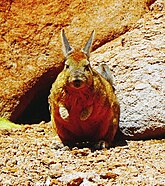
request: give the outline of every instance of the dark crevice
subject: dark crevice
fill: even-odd
[[[55,80],[60,71],[63,69],[63,65],[62,65],[58,68],[54,67],[56,68],[50,70],[40,77],[36,84],[21,98],[20,103],[13,113],[12,112],[11,120],[15,122],[15,123],[24,124],[36,124],[41,122],[42,121],[46,121],[46,122],[50,121],[50,116],[49,109],[48,98],[52,84]]]
[[[49,107],[48,102],[49,90],[46,93],[42,94],[36,94],[29,104],[18,118],[18,119],[15,120],[16,123],[30,124],[39,123],[42,121],[48,122],[49,120],[50,122],[50,118]]]

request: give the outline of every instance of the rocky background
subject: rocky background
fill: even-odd
[[[43,120],[50,121],[47,100],[52,83],[60,71],[62,70],[64,57],[61,52],[61,46],[60,31],[64,27],[70,42],[74,46],[82,47],[86,41],[92,29],[96,31],[93,50],[95,50],[91,58],[94,66],[103,63],[107,63],[111,68],[115,77],[115,88],[121,104],[121,117],[120,128],[125,137],[137,139],[142,138],[161,137],[165,132],[165,103],[164,96],[165,92],[164,69],[164,45],[165,41],[164,32],[164,1],[159,0],[155,2],[150,0],[99,1],[93,2],[89,1],[80,1],[72,0],[68,1],[38,0],[29,1],[17,0],[0,0],[0,103],[0,116],[11,120],[18,123],[36,123]]]
[[[118,96],[121,107],[120,128],[126,138],[137,139],[148,139],[156,137],[161,137],[165,136],[165,65],[165,23],[164,4],[157,0],[153,5],[150,6],[150,12],[144,15],[143,18],[138,21],[130,31],[96,50],[92,56],[92,60],[95,65],[99,65],[101,63],[109,64],[115,77],[116,82],[116,92]]]

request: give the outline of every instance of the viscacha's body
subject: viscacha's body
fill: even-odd
[[[118,128],[120,108],[115,94],[111,82],[109,82],[99,73],[95,70],[91,68],[89,61],[89,52],[92,41],[93,33],[82,51],[77,51],[72,49],[69,44],[64,33],[62,33],[66,59],[65,66],[63,70],[58,76],[55,82],[53,83],[49,100],[51,111],[51,119],[53,126],[63,143],[68,145],[88,141],[97,144],[104,140],[106,148],[112,142],[116,133]]]

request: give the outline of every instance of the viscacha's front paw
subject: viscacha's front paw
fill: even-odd
[[[100,142],[95,143],[93,148],[95,149],[93,150],[101,150],[107,148],[111,147],[110,146],[110,145],[107,141],[103,140],[98,141]]]

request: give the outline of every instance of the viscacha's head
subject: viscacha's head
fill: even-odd
[[[64,30],[62,30],[62,34],[63,50],[65,57],[65,64],[63,72],[65,73],[65,76],[67,76],[67,80],[66,85],[69,89],[78,90],[80,90],[86,87],[90,87],[91,86],[93,82],[93,77],[92,79],[93,73],[92,68],[91,68],[89,59],[91,46],[92,44],[94,33],[94,31],[92,32],[90,37],[85,46],[82,50],[76,50],[71,47],[66,37]]]

